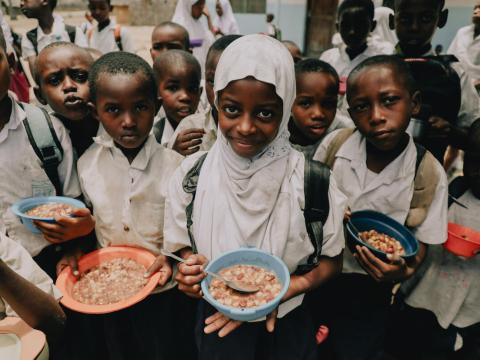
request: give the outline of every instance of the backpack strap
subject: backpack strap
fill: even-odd
[[[123,45],[121,39],[121,26],[120,24],[116,24],[114,30],[114,37],[116,44],[119,49],[119,51],[123,51]]]
[[[157,122],[153,125],[153,132],[155,136],[157,143],[161,144],[162,139],[164,130],[165,129],[166,119],[167,118],[163,117]]]
[[[450,182],[448,190],[450,195],[457,199],[458,199],[468,191],[469,187],[465,177],[463,176],[458,176]],[[454,203],[453,199],[449,196],[448,203],[448,207],[449,207]]]
[[[75,43],[76,33],[76,27],[71,25],[65,24],[65,31],[67,32],[69,39],[71,43]]]
[[[37,28],[34,28],[26,33],[26,36],[28,40],[32,43],[36,55],[38,55],[38,43],[37,38],[38,32]]]
[[[326,157],[324,163],[332,170],[334,165],[336,155],[338,151],[341,147],[355,131],[355,128],[345,128],[338,130],[337,134],[331,141],[328,145],[326,153]]]
[[[26,117],[23,122],[30,143],[37,156],[41,161],[45,172],[55,188],[57,195],[62,195],[63,191],[58,172],[58,167],[63,158],[63,150],[54,128],[49,114],[42,108],[25,103],[18,103],[26,113]]]
[[[193,234],[192,229],[193,220],[192,219],[194,202],[199,178],[200,172],[208,153],[205,153],[199,157],[193,166],[188,172],[185,176],[182,183],[183,190],[187,193],[192,194],[192,200],[187,206],[185,210],[186,214],[186,221],[187,229],[190,240],[192,251],[197,254],[197,249],[195,241]]]

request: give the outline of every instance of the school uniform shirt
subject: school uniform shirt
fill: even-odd
[[[157,114],[154,119],[154,124],[158,123],[162,118],[165,118],[165,123],[163,131],[161,140],[161,144],[167,147],[167,145],[172,139],[173,135],[175,131],[171,124],[166,117],[165,113],[162,107]],[[153,134],[153,128],[152,126],[151,134]]]
[[[53,14],[54,20],[52,27],[52,30],[50,34],[45,34],[39,25],[37,28],[37,43],[38,53],[44,48],[48,45],[55,42],[63,41],[70,42],[69,36],[66,30],[64,21],[62,17],[56,14]],[[23,35],[21,44],[22,46],[22,55],[24,59],[29,59],[27,58],[34,56],[38,56],[33,45],[29,39]],[[87,47],[87,41],[85,35],[80,28],[77,27],[75,35],[75,44],[81,47]]]
[[[49,294],[58,300],[62,297],[60,290],[55,287],[52,280],[35,262],[26,250],[19,244],[15,241],[9,238],[4,234],[0,232],[0,259],[10,268],[18,274],[48,294]],[[0,297],[0,320],[6,316],[18,316],[9,305],[7,302]]]
[[[448,49],[448,53],[456,56],[460,60],[469,76],[474,80],[480,80],[480,36],[474,36],[475,26],[472,24],[459,29]]]
[[[199,151],[208,151],[213,145],[217,138],[217,126],[215,122],[210,107],[206,112],[190,115],[182,120],[173,134],[170,138],[170,140],[167,145],[168,148],[172,149],[178,136],[180,132],[190,129],[196,128],[197,129],[205,129],[205,134],[202,138],[202,142],[199,147]]]
[[[44,248],[51,245],[41,234],[34,234],[27,230],[16,215],[10,209],[11,205],[22,198],[55,195],[55,189],[42,167],[42,163],[34,151],[27,135],[23,122],[26,117],[25,112],[11,97],[13,103],[11,115],[9,121],[0,132],[0,229],[7,233],[10,238],[18,242],[28,251],[31,256],[36,256]],[[75,163],[76,161],[69,136],[65,127],[56,117],[50,116],[54,128],[63,150],[63,158],[58,167],[58,173],[63,189],[64,196],[75,198],[80,196],[81,192],[78,181]]]
[[[88,38],[89,46],[90,47],[98,50],[104,54],[120,50],[115,39],[115,29],[117,25],[114,20],[110,20],[110,23],[99,32],[98,25],[94,26],[90,33],[88,33],[89,39]],[[122,51],[133,53],[136,53],[136,47],[133,39],[129,31],[122,25],[120,28],[120,39],[122,46]]]
[[[440,325],[445,329],[452,325],[463,328],[480,322],[480,279],[479,275],[480,265],[480,257],[476,256],[467,259],[463,259],[449,252],[440,246],[430,247],[422,268],[427,270],[422,271],[423,275],[413,290],[405,300],[407,304],[413,307],[427,309],[434,313]],[[470,189],[458,199],[468,207],[468,211],[453,202],[448,212],[449,221],[455,223],[480,231],[480,220],[478,215],[480,211],[480,199],[476,198]]]
[[[352,212],[363,210],[375,210],[393,218],[400,223],[405,223],[413,195],[416,158],[417,154],[415,145],[411,137],[407,146],[402,153],[378,174],[368,170],[366,163],[366,139],[356,130],[337,152],[332,173],[340,191],[346,195],[348,205]],[[414,236],[421,242],[431,245],[440,244],[446,241],[447,235],[447,205],[448,187],[446,175],[440,163],[436,162],[436,170],[439,180],[434,198],[430,206],[427,217],[422,224],[413,230]],[[354,258],[348,249],[344,257],[344,265],[343,272],[366,274]],[[325,161],[326,153],[330,143],[338,132],[333,132],[326,137],[319,147],[314,157],[315,160]]]

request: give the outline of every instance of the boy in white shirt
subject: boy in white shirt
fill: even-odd
[[[444,243],[447,236],[447,179],[442,167],[429,152],[416,145],[405,131],[412,117],[420,108],[419,94],[414,87],[414,81],[407,66],[400,58],[393,56],[376,56],[364,61],[349,75],[347,96],[350,107],[349,112],[357,127],[356,131],[342,129],[332,133],[323,140],[314,158],[333,166],[332,173],[340,189],[347,197],[351,211],[374,210],[387,215],[409,227],[419,242],[419,251],[412,261],[407,262],[402,258],[391,255],[386,263],[377,258],[365,247],[356,246],[353,256],[351,251],[345,251],[343,274],[324,293],[326,303],[321,306],[325,311],[334,353],[344,359],[377,359],[382,353],[393,285],[412,276],[425,257],[428,245]]]
[[[112,8],[109,0],[89,0],[88,7],[93,18],[97,21],[97,25],[95,26],[87,32],[89,47],[101,51],[103,54],[114,51],[124,51],[134,53],[137,51],[134,41],[127,29],[115,23],[109,16]]]
[[[160,54],[166,51],[177,49],[180,50],[190,51],[190,40],[188,32],[182,25],[173,22],[167,21],[158,25],[153,29],[151,37],[151,44],[150,53],[153,63]]]

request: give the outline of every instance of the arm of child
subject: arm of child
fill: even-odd
[[[429,138],[438,139],[446,139],[449,145],[451,145],[459,149],[465,149],[468,137],[467,129],[453,125],[449,122],[443,118],[438,116],[433,116],[429,118],[429,122],[431,129],[429,133]]]
[[[188,129],[180,132],[175,140],[174,144],[172,149],[184,156],[187,156],[199,151],[200,147],[199,147],[202,142],[202,138],[205,134],[204,129],[198,128],[194,128]]]

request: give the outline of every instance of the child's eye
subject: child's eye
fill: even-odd
[[[388,96],[390,97],[386,97],[383,101],[385,105],[391,105],[397,102],[398,101],[398,97],[394,96]]]
[[[179,90],[179,87],[176,85],[170,85],[166,87],[167,90],[173,92],[175,92]]]
[[[297,104],[303,108],[307,109],[308,108],[311,106],[311,101],[307,100],[302,100]]]
[[[431,23],[433,21],[434,17],[434,15],[430,14],[425,14],[421,16],[421,21],[424,23]]]
[[[367,104],[359,104],[355,105],[350,108],[351,110],[352,111],[356,113],[362,112],[367,110],[368,106]]]
[[[224,106],[223,110],[226,114],[231,116],[238,115],[239,113],[239,109],[233,106]]]
[[[119,108],[118,106],[110,105],[105,108],[105,112],[115,114],[119,112]]]
[[[258,117],[260,117],[262,119],[271,119],[273,116],[273,112],[268,110],[263,110],[258,112]]]
[[[54,75],[47,78],[47,82],[49,85],[56,86],[60,84],[62,79],[62,77],[58,75]]]
[[[145,104],[138,104],[136,107],[136,111],[144,111],[148,110],[148,106]]]
[[[87,81],[88,79],[88,72],[82,71],[75,71],[74,73],[73,71],[72,77],[74,80],[80,83],[83,83]]]

